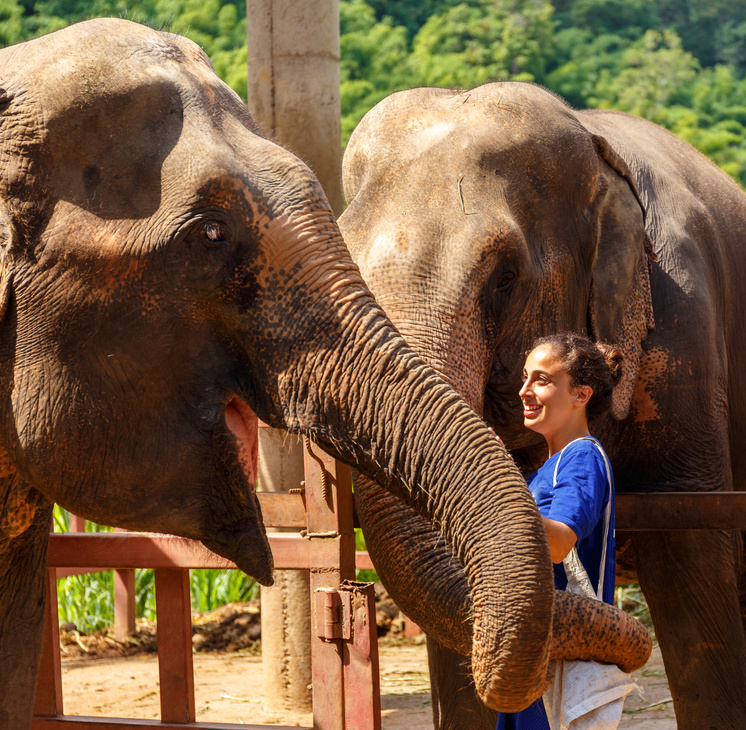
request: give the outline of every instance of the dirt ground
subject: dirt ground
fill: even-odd
[[[157,659],[152,653],[116,658],[62,657],[65,714],[155,719],[159,717],[158,673]],[[197,652],[194,656],[197,722],[212,722],[311,726],[311,716],[275,712],[264,704],[261,657],[255,653],[215,653]],[[386,639],[379,642],[380,650],[383,726],[386,730],[431,730],[432,726],[426,651],[423,637],[402,640]],[[673,730],[676,726],[660,653],[657,648],[648,665],[636,674],[645,698],[634,691],[628,698],[620,728],[640,730]]]

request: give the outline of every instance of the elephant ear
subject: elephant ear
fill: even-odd
[[[12,292],[13,262],[21,246],[18,216],[12,213],[21,207],[10,197],[9,190],[18,184],[17,180],[9,181],[9,168],[17,173],[17,149],[13,138],[6,129],[8,120],[6,114],[13,100],[13,96],[0,87],[0,326],[4,323]],[[38,507],[49,501],[20,477],[4,445],[0,444],[0,537],[13,538],[25,531],[31,525]]]
[[[46,499],[21,478],[17,472],[6,449],[0,443],[0,537],[12,538],[18,536],[32,524],[35,513]],[[9,207],[4,199],[0,196],[0,327],[5,319],[12,291],[13,259],[18,244],[15,225],[9,211]]]
[[[621,420],[628,415],[634,387],[638,374],[643,342],[649,332],[655,328],[650,283],[650,266],[654,256],[651,243],[645,231],[645,209],[635,182],[628,166],[603,137],[592,135],[593,142],[604,169],[606,189],[600,202],[596,230],[597,239],[588,309],[588,330],[593,339],[618,345],[624,352],[623,375],[615,390],[611,411],[614,418]]]

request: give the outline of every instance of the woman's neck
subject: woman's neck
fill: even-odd
[[[549,454],[550,457],[557,453],[574,440],[591,435],[588,428],[587,419],[581,421],[576,423],[568,423],[565,427],[551,435],[545,437],[547,442]]]

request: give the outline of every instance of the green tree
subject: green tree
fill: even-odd
[[[530,81],[542,79],[553,50],[552,5],[544,0],[472,0],[450,8],[440,15],[431,16],[414,38],[410,62],[413,77],[419,85],[429,85],[465,88],[491,80],[510,78]]]
[[[341,79],[342,136],[344,145],[364,114],[386,96],[398,89],[406,88],[411,85],[406,67],[409,51],[406,36],[406,29],[401,26],[394,26],[388,17],[379,22],[372,7],[362,0],[353,0],[340,3],[341,35],[340,39],[341,55],[340,75]]]
[[[368,4],[372,7],[378,21],[388,18],[391,25],[405,27],[409,42],[432,15],[441,14],[450,7],[459,4],[463,0],[369,0]]]
[[[595,34],[613,34],[637,39],[645,30],[661,28],[661,21],[657,11],[657,0],[575,0],[568,6],[564,22],[569,26],[589,29]]]
[[[7,45],[18,43],[24,39],[23,7],[15,0],[0,0],[0,44]]]
[[[615,74],[605,70],[601,74],[594,93],[598,96],[588,99],[593,106],[620,109],[657,122],[666,120],[666,107],[685,92],[685,87],[694,80],[700,67],[698,61],[689,53],[683,50],[678,36],[671,31],[660,32],[650,30],[636,43],[624,52],[621,59],[621,70]]]
[[[613,77],[618,73],[623,53],[634,41],[615,34],[595,34],[587,28],[569,27],[558,32],[555,37],[557,67],[547,74],[545,81],[546,85],[559,94],[575,107],[582,108],[587,107],[591,104],[590,99],[596,97],[596,87],[603,73]]]
[[[695,55],[703,66],[711,66],[720,61],[726,61],[734,55],[741,55],[742,50],[738,46],[743,40],[743,31],[733,31],[746,21],[746,3],[739,0],[664,0],[658,0],[658,8],[664,26],[673,28],[682,40],[684,49]],[[739,64],[740,70],[746,70],[746,66],[740,65],[742,58]]]

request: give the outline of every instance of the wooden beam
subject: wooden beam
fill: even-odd
[[[262,512],[263,521],[266,527],[280,527],[304,529],[307,523],[305,500],[305,496],[300,494],[291,494],[274,492],[259,492],[257,495]]]
[[[39,715],[54,716],[63,712],[63,702],[59,640],[58,607],[55,570],[48,567],[46,583],[46,599],[43,644],[39,673],[38,672],[34,714]]]
[[[180,723],[195,723],[196,717],[192,646],[192,635],[189,570],[158,569],[154,571],[156,594],[156,610],[161,716],[163,722]]]
[[[721,492],[675,493],[624,494],[617,493],[615,497],[616,503],[616,531],[718,530],[746,530],[746,492]]]
[[[48,566],[56,568],[84,568],[88,571],[144,567],[155,568],[216,568],[229,569],[237,567],[233,562],[214,554],[197,541],[165,535],[134,533],[55,533],[50,536]],[[310,569],[309,542],[297,534],[271,534],[268,539],[273,552],[276,567],[282,569]]]
[[[171,729],[186,730],[240,730],[285,730],[312,730],[308,727],[286,726],[261,724],[234,724],[203,722],[187,724],[163,723],[152,720],[124,719],[100,717],[74,716],[59,716],[57,717],[34,717],[32,726],[32,730],[167,730]]]

